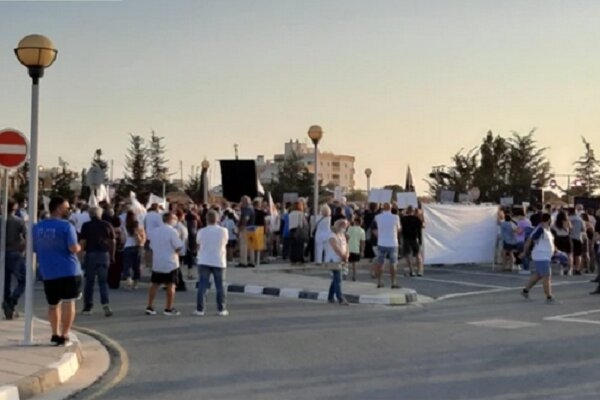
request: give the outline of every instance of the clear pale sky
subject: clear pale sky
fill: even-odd
[[[11,52],[21,37],[33,32],[48,35],[59,50],[58,58],[41,82],[40,163],[53,166],[61,155],[76,171],[88,165],[95,148],[103,148],[107,159],[114,159],[116,176],[122,172],[129,132],[148,135],[151,129],[166,137],[171,170],[177,170],[182,159],[186,177],[192,164],[199,164],[204,156],[211,160],[233,157],[233,143],[239,143],[240,156],[246,158],[283,152],[283,143],[291,138],[305,138],[308,126],[319,123],[325,130],[322,149],[356,155],[357,185],[365,188],[364,168],[373,168],[372,186],[404,182],[406,165],[411,164],[418,192],[427,189],[423,180],[432,165],[448,164],[450,156],[459,149],[477,146],[488,129],[501,134],[538,127],[537,140],[551,149],[547,152],[556,173],[572,172],[571,164],[583,151],[579,137],[584,134],[600,152],[600,1],[529,1],[237,0],[127,0],[119,1],[0,2],[0,126],[29,131],[30,103],[30,80]]]

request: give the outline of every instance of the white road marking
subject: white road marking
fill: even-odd
[[[500,289],[494,289],[478,291],[458,293],[454,293],[441,296],[436,299],[437,301],[441,301],[454,298],[470,296],[479,295],[489,294],[516,290],[519,288],[502,288]]]
[[[442,283],[457,284],[457,285],[477,287],[485,288],[500,289],[513,289],[513,288],[505,286],[492,285],[475,283],[469,282],[449,280],[437,279],[420,277],[416,280],[423,281],[428,281]]]
[[[583,316],[596,313],[600,313],[600,309],[591,310],[585,311],[569,314],[547,317],[543,320],[552,321],[567,322],[584,323],[589,324],[600,325],[600,321],[581,318],[576,318]]]
[[[492,328],[511,329],[517,329],[531,327],[539,325],[540,324],[535,323],[520,321],[513,320],[493,319],[486,320],[469,322],[467,324],[476,326]]]

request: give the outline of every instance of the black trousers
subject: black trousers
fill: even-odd
[[[305,240],[292,237],[290,243],[290,261],[293,263],[304,263],[304,248]]]

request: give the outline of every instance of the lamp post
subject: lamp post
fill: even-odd
[[[35,34],[24,37],[19,43],[14,51],[19,62],[27,68],[29,75],[32,79],[31,129],[30,138],[30,157],[28,191],[29,191],[28,212],[29,216],[26,243],[26,274],[25,307],[24,344],[30,346],[33,342],[33,309],[35,274],[35,260],[33,252],[33,239],[32,235],[33,227],[37,221],[38,201],[38,124],[39,102],[39,80],[44,74],[44,70],[52,65],[56,58],[57,52],[51,40],[45,36]]]
[[[308,135],[314,145],[314,207],[313,214],[315,217],[315,222],[318,215],[318,188],[319,184],[318,177],[318,144],[321,139],[323,135],[323,131],[321,127],[317,125],[312,125],[308,131]]]
[[[366,176],[367,180],[367,203],[370,192],[370,178],[372,174],[372,170],[370,168],[366,168],[364,172]]]
[[[201,173],[201,181],[200,185],[202,189],[202,193],[201,194],[203,203],[209,203],[208,188],[208,179],[207,172],[210,165],[209,161],[205,158],[201,163],[202,172]]]

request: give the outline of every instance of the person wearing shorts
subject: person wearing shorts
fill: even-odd
[[[78,243],[75,227],[66,220],[69,210],[69,203],[63,197],[53,197],[49,203],[50,218],[38,222],[34,227],[32,233],[34,250],[37,256],[40,275],[43,281],[45,294],[49,308],[48,317],[52,332],[51,342],[56,345],[66,345],[69,341],[69,333],[76,315],[75,303],[81,296],[81,267],[77,254],[81,249]]]
[[[347,242],[349,250],[349,256],[348,261],[351,265],[352,271],[352,281],[356,281],[356,264],[360,262],[361,258],[365,250],[366,234],[362,226],[362,218],[358,216],[353,219],[352,227],[351,225],[347,230]]]
[[[550,214],[546,213],[542,215],[541,224],[535,229],[527,240],[525,244],[524,254],[526,254],[533,245],[531,256],[533,263],[533,272],[527,284],[522,291],[521,294],[524,298],[529,299],[529,292],[541,279],[543,286],[544,292],[546,296],[546,302],[550,304],[555,301],[551,291],[551,273],[550,264],[555,252],[554,238],[550,228],[551,218]]]
[[[412,206],[408,206],[403,217],[401,219],[402,232],[403,252],[406,258],[407,268],[405,271],[405,276],[415,276],[411,262],[411,255],[415,260],[415,265],[417,269],[416,275],[420,277],[424,274],[421,252],[421,240],[423,223],[421,219],[416,215]]]
[[[171,213],[165,213],[163,216],[163,225],[153,230],[151,234],[151,242],[153,257],[151,284],[148,295],[148,304],[145,311],[146,315],[156,315],[157,313],[153,307],[154,300],[158,287],[162,285],[166,286],[166,302],[163,314],[169,316],[173,316],[180,315],[180,312],[173,307],[176,286],[178,282],[179,268],[179,252],[184,246],[184,244],[175,228],[178,222],[177,217]]]
[[[400,220],[398,215],[392,214],[390,203],[384,203],[382,213],[376,216],[375,220],[377,239],[377,255],[375,269],[377,280],[377,288],[383,288],[384,286],[382,281],[383,267],[387,259],[390,266],[391,285],[392,289],[399,288],[396,279],[396,268],[398,260],[398,235],[401,230]]]

